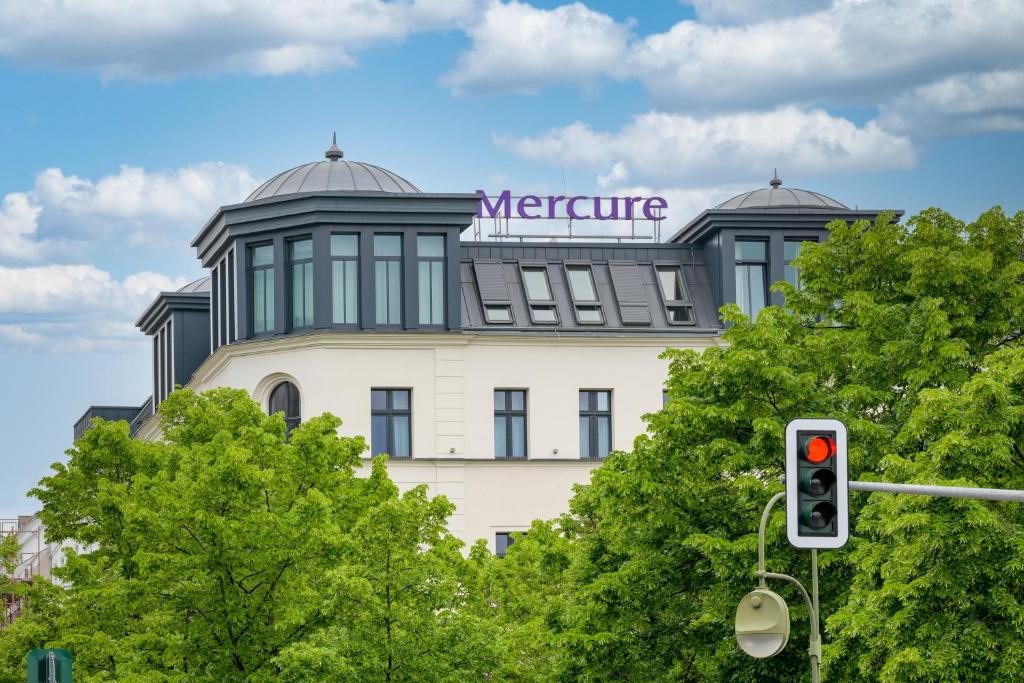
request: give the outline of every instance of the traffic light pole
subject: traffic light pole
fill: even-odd
[[[765,550],[765,533],[771,510],[779,500],[787,496],[784,491],[774,495],[765,506],[759,526],[758,543],[758,569],[756,573],[760,588],[766,588],[766,579],[786,581],[794,586],[804,600],[809,613],[810,629],[809,653],[812,683],[820,683],[821,640],[820,636],[817,549],[811,549],[811,595],[798,580],[792,576],[766,571]],[[850,490],[954,498],[962,498],[1024,503],[1024,491],[985,488],[932,485],[902,484],[875,482],[849,481],[848,486]],[[786,483],[783,475],[782,484]]]
[[[772,508],[778,501],[786,496],[786,492],[779,492],[771,498],[763,511],[759,527],[758,544],[758,569],[756,573],[760,588],[766,588],[766,579],[780,580],[788,582],[794,586],[804,599],[809,615],[810,628],[809,651],[812,683],[820,683],[821,644],[819,620],[818,599],[817,550],[811,550],[812,597],[798,580],[792,576],[766,571],[765,552],[765,532]]]

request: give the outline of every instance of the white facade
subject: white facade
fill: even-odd
[[[566,511],[573,485],[589,481],[590,472],[600,461],[580,459],[579,390],[600,389],[612,391],[612,448],[630,450],[634,438],[645,430],[643,415],[660,409],[668,362],[658,357],[668,346],[703,348],[715,339],[656,336],[557,337],[476,335],[468,333],[409,334],[342,334],[332,332],[244,342],[221,347],[199,367],[188,386],[198,391],[219,387],[244,388],[265,408],[272,389],[283,380],[293,382],[300,391],[303,419],[329,412],[343,419],[341,435],[371,435],[370,391],[375,388],[411,389],[412,404],[412,458],[389,460],[390,476],[402,489],[426,483],[432,495],[443,494],[457,506],[449,528],[468,545],[484,537],[493,551],[497,532],[525,530],[534,519],[552,519]],[[527,456],[526,460],[495,459],[493,393],[496,388],[527,390]],[[138,434],[143,438],[158,438],[157,419],[150,419]]]

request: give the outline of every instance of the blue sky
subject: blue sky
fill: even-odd
[[[1023,209],[1024,9],[1019,2],[955,0],[719,0],[563,3],[486,0],[190,1],[138,7],[126,15],[120,2],[100,0],[68,5],[0,0],[0,370],[5,379],[0,418],[8,438],[0,449],[0,517],[35,511],[23,494],[70,445],[72,424],[89,404],[139,404],[150,393],[147,343],[132,323],[157,291],[176,287],[202,274],[187,242],[217,206],[242,200],[257,183],[286,168],[320,158],[334,130],[347,158],[382,164],[429,191],[500,190],[540,192],[562,188],[581,193],[656,192],[669,198],[669,235],[702,209],[766,182],[776,166],[785,184],[824,192],[852,206],[907,209],[908,213],[938,205],[967,220],[997,203],[1009,211]]]

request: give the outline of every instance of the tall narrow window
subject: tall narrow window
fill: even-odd
[[[306,238],[288,242],[289,258],[291,298],[292,328],[312,327],[313,323],[313,258],[312,239]]]
[[[500,389],[494,391],[494,423],[495,457],[500,459],[509,458],[523,458],[527,457],[526,434],[526,390],[508,390]]]
[[[670,323],[683,324],[695,322],[692,303],[679,267],[673,266],[657,266],[658,279],[666,309],[668,319]]]
[[[402,293],[401,289],[402,239],[400,235],[374,235],[376,323],[380,325],[400,325],[402,321]]]
[[[273,245],[268,244],[249,247],[249,273],[252,333],[256,335],[274,332],[276,325],[274,307],[274,278]]]
[[[558,324],[558,318],[547,272],[547,268],[543,266],[524,266],[521,271],[530,311],[531,320],[536,324]]]
[[[604,320],[600,302],[597,296],[590,266],[578,265],[574,266],[565,266],[576,313],[577,321],[581,324],[602,324]]]
[[[579,395],[579,410],[580,456],[584,459],[597,459],[604,458],[611,452],[611,390],[580,390]]]
[[[742,311],[752,319],[756,318],[759,311],[767,305],[766,295],[767,287],[767,245],[766,241],[739,240],[735,242],[736,294],[736,302]]]
[[[445,275],[445,237],[438,235],[419,235],[417,239],[419,318],[420,325],[444,325]]]
[[[301,398],[297,388],[292,382],[284,381],[279,384],[272,390],[269,400],[269,414],[283,413],[286,426],[286,432],[290,433],[301,421]]]
[[[802,289],[802,284],[800,278],[800,271],[793,263],[799,255],[801,250],[802,242],[808,240],[786,239],[784,242],[784,279],[798,289]]]
[[[371,389],[371,447],[373,455],[387,454],[394,458],[411,458],[411,391],[407,389]]]
[[[357,324],[359,304],[358,285],[358,277],[359,236],[354,234],[331,234],[332,285],[332,323],[337,324]]]

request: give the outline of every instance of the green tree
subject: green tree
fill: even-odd
[[[331,680],[457,680],[455,672],[473,671],[479,653],[469,651],[457,662],[440,639],[455,636],[461,627],[457,579],[467,565],[443,523],[451,508],[444,499],[428,500],[422,489],[399,496],[379,461],[368,478],[357,475],[364,439],[337,436],[340,420],[328,414],[308,420],[286,436],[282,415],[266,416],[243,391],[219,389],[200,394],[177,390],[160,407],[164,441],[146,443],[129,438],[126,424],[97,421],[36,491],[51,541],[73,540],[89,545],[90,552],[71,556],[61,576],[71,582],[54,619],[53,642],[71,649],[76,657],[76,677],[84,681],[225,681],[311,680],[317,671]]]
[[[753,585],[758,517],[768,498],[781,488],[784,424],[794,417],[827,416],[842,418],[851,430],[851,477],[1024,488],[1018,339],[1024,326],[1024,213],[1009,217],[996,208],[967,225],[938,210],[928,210],[901,225],[882,215],[876,222],[832,223],[829,241],[805,245],[799,260],[803,289],[780,283],[788,307],[765,309],[753,323],[732,306],[724,308],[726,345],[703,352],[670,350],[669,406],[649,418],[649,433],[638,437],[631,452],[614,454],[577,493],[560,525],[570,542],[568,581],[559,618],[544,620],[548,636],[564,645],[555,672],[565,680],[791,680],[806,675],[806,619],[801,600],[783,585],[795,625],[789,648],[769,661],[745,657],[734,644],[732,622],[736,603]],[[1021,506],[859,494],[852,500],[853,538],[846,550],[822,553],[822,611],[828,618],[827,674],[838,680],[1010,680],[1024,677],[1021,661],[1022,518]],[[768,530],[770,568],[807,578],[808,557],[784,544],[784,516],[776,514]]]

